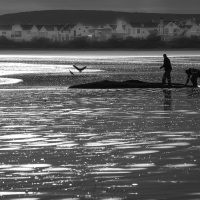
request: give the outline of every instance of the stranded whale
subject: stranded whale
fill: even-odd
[[[176,88],[189,87],[193,87],[191,86],[186,86],[183,84],[176,83],[172,83],[171,86],[169,86],[166,84],[159,83],[155,83],[145,82],[137,80],[129,80],[121,82],[119,81],[115,81],[103,80],[105,81],[95,82],[94,82],[82,84],[70,86],[69,88],[73,88],[94,89],[106,89],[123,88]]]

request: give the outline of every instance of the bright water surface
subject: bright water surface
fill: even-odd
[[[151,200],[170,199],[191,200],[200,199],[200,99],[200,92],[198,88],[193,92],[191,88],[171,89],[109,89],[97,90],[69,89],[68,85],[103,80],[115,80],[119,81],[134,79],[146,81],[160,81],[163,72],[159,68],[163,62],[162,54],[167,53],[173,65],[172,81],[179,83],[184,83],[186,78],[184,72],[187,67],[193,67],[200,68],[200,52],[195,52],[97,52],[32,52],[7,52],[1,51],[0,56],[0,72],[2,76],[0,80],[0,137],[0,197],[4,199],[29,200],[58,199],[58,200],[101,199],[118,200],[125,199],[138,200],[136,199]],[[71,65],[88,66],[82,73],[77,72]],[[39,77],[47,77],[48,79],[36,79]],[[73,71],[75,75],[70,75],[69,70]],[[9,86],[8,83],[17,83]]]

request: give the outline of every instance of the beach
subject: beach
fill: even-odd
[[[158,68],[163,64],[162,52],[104,52],[85,52],[78,51],[70,52],[46,51],[42,52],[32,51],[20,51],[14,52],[0,52],[0,69],[2,81],[20,80],[19,82],[2,84],[0,86],[1,99],[0,104],[1,120],[0,133],[0,154],[1,158],[0,171],[1,188],[0,195],[2,199],[42,199],[102,199],[120,200],[125,199],[153,199],[188,200],[200,198],[199,179],[199,171],[200,161],[199,157],[200,143],[199,137],[200,121],[200,90],[189,88],[131,88],[109,89],[69,89],[71,85],[107,80],[116,81],[137,80],[150,82],[161,81],[163,71]],[[188,67],[199,67],[200,56],[199,52],[193,51],[169,51],[168,54],[173,66],[172,81],[184,84],[186,77],[184,70]],[[87,66],[85,70],[80,73],[72,67],[73,63],[80,67]],[[74,75],[70,74],[69,70],[73,71]]]

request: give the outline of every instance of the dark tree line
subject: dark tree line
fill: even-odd
[[[173,41],[165,42],[161,41],[161,38],[157,36],[152,35],[147,38],[148,39],[143,39],[128,37],[125,39],[116,38],[114,37],[105,41],[98,41],[89,39],[84,37],[75,39],[70,41],[60,42],[51,41],[51,40],[46,38],[32,39],[34,40],[28,42],[24,41],[18,42],[6,39],[6,38],[1,36],[0,39],[0,49],[134,49],[158,49],[165,48],[174,49],[181,48],[179,49],[186,48],[190,48],[199,49],[200,47],[200,39],[197,37],[186,38],[182,38],[174,39]]]

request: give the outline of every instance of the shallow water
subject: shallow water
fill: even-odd
[[[83,73],[75,72],[75,76],[70,75],[68,69],[72,70],[73,59],[77,59],[76,55],[70,53],[69,57],[51,54],[51,56],[41,55],[40,60],[34,53],[19,57],[12,54],[1,57],[0,70],[5,74],[16,74],[11,78],[18,78],[17,71],[31,72],[36,76],[52,74],[54,78],[61,74],[67,76],[59,85],[53,79],[46,84],[44,80],[41,85],[28,80],[24,74],[19,76],[26,81],[10,86],[2,85],[0,91],[0,117],[1,121],[0,132],[0,184],[1,188],[0,196],[5,199],[81,199],[110,199],[114,200],[125,199],[200,199],[200,193],[199,185],[200,163],[199,155],[200,149],[199,131],[200,125],[200,89],[193,90],[189,88],[175,89],[125,89],[93,90],[67,89],[70,84],[106,79],[119,80],[135,79],[151,81],[159,81],[163,72],[157,69],[162,63],[162,58],[158,54],[151,56],[130,56],[130,52],[126,53],[121,57],[105,54],[101,52],[101,56],[96,59],[96,53],[87,55],[90,59],[86,58],[84,52],[82,57],[77,61],[78,65],[87,65],[88,67]],[[189,65],[199,67],[199,56],[185,55],[182,60],[179,55],[171,58],[174,67],[173,74],[173,80],[177,82],[185,82],[183,69]],[[8,67],[12,65],[12,69]]]

